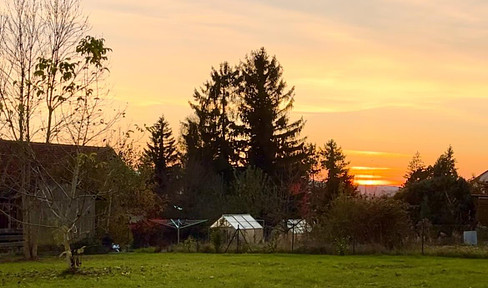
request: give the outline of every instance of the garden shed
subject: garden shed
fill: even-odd
[[[261,242],[263,239],[263,228],[261,224],[249,214],[224,214],[209,227],[212,229],[220,229],[225,232],[225,237],[228,241],[232,241],[233,238],[238,237],[242,241],[249,244],[253,244]]]

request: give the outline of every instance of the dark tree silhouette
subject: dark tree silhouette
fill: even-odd
[[[434,165],[426,168],[422,166],[416,168],[412,170],[409,165],[410,172],[406,172],[409,176],[400,191],[394,196],[398,199],[402,200],[410,205],[411,218],[415,224],[425,218],[436,225],[442,225],[446,226],[444,232],[452,232],[456,225],[466,225],[474,223],[474,206],[469,185],[466,180],[458,175],[455,163],[454,153],[452,147],[449,147],[447,151],[440,156]],[[414,158],[411,163],[415,161],[415,156]]]
[[[350,163],[346,161],[346,157],[342,150],[334,140],[329,140],[320,152],[323,158],[321,162],[322,168],[327,171],[327,175],[326,184],[328,197],[332,199],[338,196],[339,193],[350,194],[355,194],[356,188],[353,182],[353,176],[349,174],[347,166]]]
[[[194,102],[190,104],[195,114],[195,119],[187,121],[184,138],[186,146],[189,150],[194,149],[200,150],[196,154],[202,163],[210,163],[215,172],[223,175],[227,182],[232,175],[232,165],[236,165],[238,161],[238,153],[235,129],[235,95],[237,76],[237,71],[226,62],[220,65],[218,70],[212,68],[210,80],[204,83],[203,87],[195,91],[193,98]]]
[[[239,90],[240,100],[239,115],[243,125],[240,128],[240,136],[247,141],[246,149],[247,155],[246,164],[260,168],[271,177],[282,176],[285,171],[300,165],[304,157],[304,140],[298,137],[304,125],[303,119],[291,122],[289,118],[289,113],[293,107],[294,97],[294,87],[286,91],[286,84],[282,77],[283,70],[275,56],[269,56],[263,47],[247,56],[240,66],[240,79]]]
[[[175,165],[177,164],[178,156],[174,137],[172,135],[172,130],[163,115],[161,116],[157,122],[152,126],[146,128],[151,133],[149,142],[144,150],[143,159],[144,157],[144,163],[154,168],[154,176],[153,180],[155,185],[155,190],[160,196],[168,193],[167,189],[172,179]]]
[[[335,141],[330,139],[319,152],[320,156],[320,163],[323,170],[327,172],[327,177],[324,182],[313,187],[312,192],[312,197],[311,202],[312,206],[311,213],[312,218],[318,218],[325,213],[329,209],[330,203],[340,195],[355,196],[358,194],[356,187],[353,182],[353,176],[349,174],[348,166],[349,162],[346,161],[346,157],[341,148]]]
[[[299,136],[304,124],[304,120],[290,121],[289,114],[293,106],[294,89],[287,90],[285,82],[282,78],[282,68],[275,57],[270,57],[263,48],[252,52],[237,68],[233,68],[227,63],[222,63],[218,69],[212,69],[211,78],[200,89],[195,91],[191,105],[194,114],[183,123],[182,135],[185,152],[184,164],[186,169],[201,169],[197,167],[204,167],[211,171],[222,180],[218,189],[223,197],[233,197],[231,202],[235,203],[239,202],[238,196],[244,199],[254,199],[255,195],[244,195],[251,190],[241,189],[236,193],[234,182],[254,176],[259,177],[249,171],[261,171],[273,186],[262,193],[270,193],[259,199],[269,199],[273,192],[277,199],[276,219],[291,216],[290,212],[297,214],[299,207],[297,202],[303,196],[307,182],[308,167],[307,154],[303,139]],[[193,189],[188,186],[184,190],[187,199],[195,199],[188,195],[199,190],[198,198],[207,199],[205,193],[214,193],[215,189]],[[202,183],[193,187],[205,185],[206,181],[214,177],[201,177]],[[194,182],[195,179],[188,179],[185,183]],[[262,217],[268,219],[267,214]]]

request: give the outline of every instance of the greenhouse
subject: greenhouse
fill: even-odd
[[[241,241],[250,244],[260,243],[263,239],[263,226],[255,219],[249,214],[224,214],[216,221],[209,227],[212,229],[220,229],[224,231],[226,240],[230,242],[234,240]]]

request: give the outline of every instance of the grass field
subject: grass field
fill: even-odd
[[[56,258],[45,258],[37,262],[13,262],[0,264],[0,287],[221,287],[488,287],[488,259],[471,259],[411,256],[333,256],[282,254],[195,254],[173,253],[131,253],[94,256],[84,256],[82,275],[66,275],[61,273],[64,268],[64,262]]]

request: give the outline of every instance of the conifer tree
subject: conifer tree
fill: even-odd
[[[353,196],[357,194],[356,187],[353,182],[353,176],[349,174],[348,166],[349,162],[346,161],[346,157],[342,151],[341,147],[337,145],[335,141],[331,139],[325,144],[323,149],[320,150],[321,159],[320,163],[323,170],[327,172],[327,177],[323,186],[319,189],[315,189],[315,195],[313,195],[313,209],[316,214],[323,214],[327,209],[330,203],[341,194],[344,194],[349,196]]]
[[[145,163],[154,168],[154,176],[153,180],[155,185],[155,192],[161,195],[167,193],[166,189],[172,177],[173,169],[178,160],[178,156],[175,143],[175,139],[172,135],[172,130],[162,114],[159,120],[152,126],[146,128],[150,133],[150,139],[148,143],[143,155]]]
[[[298,137],[304,125],[303,119],[291,122],[289,118],[289,113],[293,106],[294,98],[294,87],[288,90],[286,83],[282,77],[283,70],[275,56],[269,56],[263,47],[247,56],[240,66],[240,80],[239,89],[240,103],[239,114],[242,125],[240,129],[240,136],[246,140],[246,163],[261,169],[270,176],[275,177],[283,175],[286,171],[299,165],[305,156],[303,146],[305,140]]]
[[[190,149],[195,149],[195,147],[190,147],[189,142],[198,142],[199,155],[203,163],[211,163],[215,172],[228,176],[232,174],[232,165],[238,163],[238,152],[235,131],[235,103],[234,105],[236,87],[237,71],[226,62],[220,65],[219,69],[212,68],[210,81],[209,79],[200,90],[196,90],[194,94],[194,102],[190,104],[195,113],[196,119],[190,120],[185,124],[187,132],[183,139],[188,142],[186,146]],[[191,136],[188,132],[192,132]]]
[[[426,218],[436,225],[447,225],[445,232],[450,233],[455,229],[455,225],[475,224],[474,209],[474,204],[471,195],[470,187],[467,181],[458,175],[453,150],[450,145],[447,150],[437,160],[435,164],[422,169],[417,169],[419,172],[411,174],[395,197],[406,202],[410,205],[411,209],[410,213],[414,223],[416,223]]]

